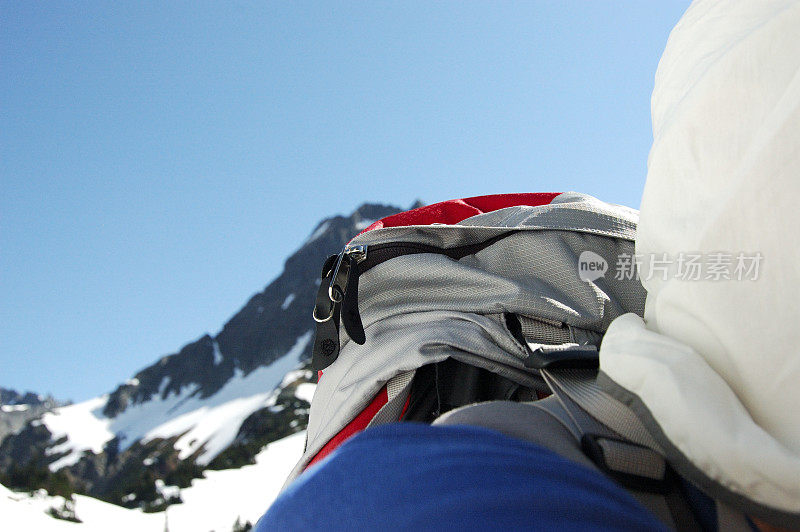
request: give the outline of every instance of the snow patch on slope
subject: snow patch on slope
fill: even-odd
[[[103,409],[109,396],[105,395],[81,403],[59,408],[43,415],[41,421],[51,433],[54,440],[58,440],[66,436],[68,440],[47,450],[48,456],[65,452],[69,454],[52,463],[49,467],[54,471],[63,467],[75,464],[80,458],[84,451],[88,450],[97,453],[102,452],[105,443],[114,437],[108,426],[97,419],[95,412]]]
[[[170,383],[171,381],[171,377],[167,376],[165,376],[162,380],[160,384],[159,383],[158,396],[159,396],[163,397],[166,389]]]
[[[328,229],[330,225],[330,221],[326,221],[321,224],[311,235],[306,242],[307,244],[315,240],[324,234]]]
[[[374,223],[377,220],[367,219],[363,219],[355,224],[355,228],[358,232],[362,231]]]
[[[286,310],[291,304],[294,300],[296,296],[293,292],[286,297],[281,306],[282,310]]]
[[[235,470],[214,471],[210,470],[205,471],[206,478],[193,480],[191,487],[180,491],[184,504],[176,505],[168,508],[170,530],[180,532],[185,531],[210,530],[225,531],[230,530],[237,516],[241,518],[241,522],[250,521],[253,525],[267,509],[278,495],[283,483],[302,454],[305,442],[305,432],[301,432],[270,444],[256,456],[256,464]]]
[[[164,524],[164,514],[145,514],[139,510],[131,510],[95,499],[79,495],[75,496],[76,515],[84,522],[76,523],[56,519],[47,514],[50,508],[60,509],[64,503],[63,497],[50,497],[42,489],[32,494],[14,492],[0,485],[0,512],[3,530],[15,531],[32,530],[39,532],[60,532],[64,531],[87,532],[113,530],[121,532],[150,531],[162,531]]]
[[[298,338],[288,353],[268,366],[260,367],[245,376],[240,369],[216,394],[206,398],[200,398],[198,385],[192,384],[164,398],[163,393],[170,381],[167,376],[160,385],[159,392],[148,401],[131,406],[112,419],[101,414],[108,398],[104,396],[78,404],[60,408],[43,416],[42,421],[57,440],[66,436],[68,441],[50,449],[49,454],[69,453],[49,466],[52,471],[77,463],[84,451],[101,452],[108,441],[118,435],[122,451],[139,439],[146,442],[156,438],[168,438],[181,435],[175,445],[182,460],[198,452],[197,462],[206,465],[233,441],[243,421],[253,412],[274,403],[276,386],[280,384],[286,373],[296,368],[304,351],[311,340],[313,332],[309,330]]]
[[[312,383],[303,383],[298,385],[294,393],[297,398],[305,401],[309,403],[312,401],[317,385]]]
[[[280,387],[284,388],[296,381],[302,379],[311,380],[314,374],[313,371],[305,369],[301,369],[297,370],[291,371],[286,374],[281,382]]]
[[[13,412],[20,412],[29,410],[31,405],[27,404],[16,404],[12,405],[4,405],[0,406],[0,411],[8,413]]]
[[[213,355],[214,359],[213,361],[214,365],[218,365],[222,363],[223,361],[223,357],[220,350],[218,343],[215,339],[213,342]]]
[[[50,497],[40,493],[33,496],[23,493],[13,492],[0,485],[0,512],[3,530],[34,530],[42,532],[88,532],[113,530],[121,532],[162,532],[167,521],[170,532],[193,532],[205,530],[229,531],[238,517],[242,523],[249,521],[254,524],[276,498],[285,479],[302,454],[306,433],[301,432],[270,444],[257,455],[255,464],[238,469],[205,472],[206,478],[193,480],[191,487],[179,491],[183,504],[170,506],[166,512],[146,514],[138,509],[128,509],[81,495],[75,495],[76,516],[84,522],[78,524],[54,519],[44,513],[51,507],[60,508],[63,503],[62,497]]]

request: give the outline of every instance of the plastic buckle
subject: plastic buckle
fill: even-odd
[[[676,474],[663,457],[648,447],[640,445],[628,440],[590,433],[585,433],[581,438],[581,447],[584,454],[588,457],[606,474],[624,486],[633,490],[651,493],[665,494],[670,492],[675,483]],[[664,468],[662,476],[657,478],[619,470],[611,467],[606,459],[605,452],[598,440],[605,440],[646,451],[658,459],[662,460]]]
[[[573,345],[565,347],[553,346],[541,346],[529,351],[529,355],[524,362],[525,367],[537,369],[595,369],[599,368],[599,354],[596,346],[592,345]]]

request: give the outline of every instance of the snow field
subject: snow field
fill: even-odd
[[[128,509],[76,494],[75,513],[83,522],[79,524],[55,519],[46,514],[48,508],[61,506],[64,498],[15,493],[0,485],[0,525],[3,531],[12,532],[34,530],[41,532],[88,532],[113,530],[120,532],[162,532],[167,522],[170,532],[191,532],[202,531],[229,532],[238,516],[242,523],[249,521],[254,524],[276,497],[285,479],[301,456],[305,441],[305,431],[267,445],[256,457],[256,464],[232,470],[206,471],[204,479],[195,479],[190,487],[179,491],[183,504],[170,506],[166,512],[146,514],[137,509]],[[173,491],[178,488],[165,487]]]
[[[143,403],[131,406],[114,418],[107,418],[101,413],[109,396],[103,396],[70,406],[59,408],[43,416],[42,421],[56,440],[66,436],[68,441],[50,449],[49,454],[65,452],[69,453],[49,466],[53,471],[76,463],[85,451],[102,452],[104,445],[117,435],[120,439],[122,450],[139,439],[145,442],[157,438],[168,438],[181,435],[175,445],[181,459],[186,458],[202,448],[198,461],[202,466],[208,463],[233,441],[242,423],[251,413],[275,403],[275,389],[284,379],[285,375],[297,367],[300,357],[311,340],[313,333],[310,329],[298,338],[288,353],[268,366],[260,367],[245,376],[240,370],[214,395],[201,399],[197,393],[196,385],[185,387],[177,394],[170,394],[164,399],[160,394]],[[301,387],[305,396],[313,395],[313,390]],[[160,389],[165,389],[169,377],[165,377]]]

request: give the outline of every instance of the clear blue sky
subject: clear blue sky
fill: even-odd
[[[284,259],[305,239],[323,216],[350,212],[365,200],[409,206],[416,197],[430,203],[455,197],[505,192],[579,190],[613,202],[638,206],[651,138],[649,102],[656,66],[669,33],[689,1],[455,2],[35,2],[2,0],[0,10],[0,386],[54,393],[58,398],[80,400],[109,391],[138,370],[207,332],[215,334],[234,312],[281,271]]]

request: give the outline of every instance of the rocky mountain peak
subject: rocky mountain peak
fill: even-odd
[[[311,329],[310,313],[313,307],[319,270],[328,255],[336,253],[355,235],[376,220],[403,210],[392,206],[365,203],[348,216],[338,215],[322,220],[307,239],[285,262],[284,271],[261,291],[257,293],[227,322],[216,336],[206,334],[181,348],[178,352],[163,357],[156,363],[142,370],[126,383],[119,386],[110,396],[102,412],[108,417],[115,417],[130,405],[147,401],[156,396],[163,398],[191,386],[195,387],[194,395],[204,398],[213,395],[238,372],[247,375],[258,367],[269,365],[292,348],[296,339]],[[310,344],[306,349],[305,358],[310,358]]]
[[[17,434],[24,427],[27,422],[36,418],[60,404],[52,397],[43,395],[28,391],[21,393],[14,390],[0,387],[0,443],[6,436]]]
[[[329,255],[338,253],[347,242],[378,219],[401,212],[397,207],[365,203],[347,216],[333,216],[321,221],[294,253],[286,259],[282,273],[259,292],[255,293],[216,335],[205,334],[171,354],[161,357],[110,393],[75,405],[41,412],[37,417],[26,419],[23,427],[0,443],[0,479],[6,478],[16,490],[42,487],[28,480],[27,467],[48,483],[59,482],[74,490],[120,504],[155,511],[171,502],[157,498],[154,481],[185,488],[206,469],[227,469],[250,463],[266,444],[306,429],[309,405],[315,384],[315,373],[308,368],[315,325],[311,316],[323,263]],[[4,401],[20,401],[19,395],[5,394]]]

